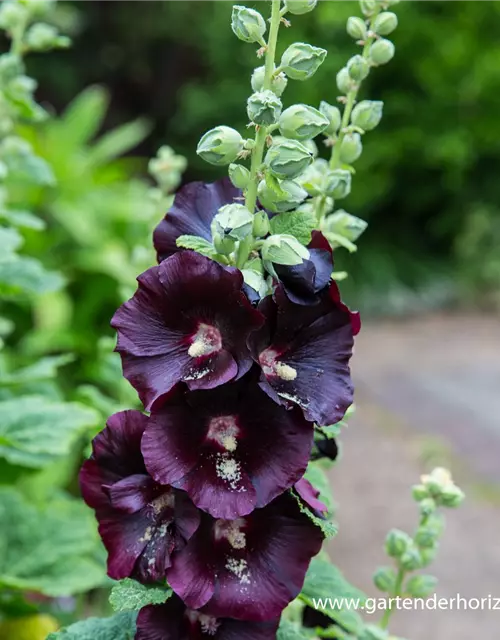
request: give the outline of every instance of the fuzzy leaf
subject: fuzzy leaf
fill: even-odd
[[[13,209],[4,209],[0,211],[0,218],[7,221],[10,224],[16,227],[27,228],[35,230],[44,230],[46,226],[46,222],[34,214],[28,211]]]
[[[305,635],[305,630],[297,624],[283,618],[280,623],[279,628],[277,634],[277,640],[304,640],[308,637],[314,637],[311,630],[306,630],[310,632],[310,635]]]
[[[74,624],[56,633],[50,634],[46,640],[133,640],[136,632],[136,613],[121,613],[109,618],[91,618]]]
[[[6,400],[0,402],[0,456],[12,464],[39,469],[63,456],[68,455],[75,440],[84,429],[99,424],[99,415],[94,410],[78,403],[57,402],[41,396],[25,396]]]
[[[110,604],[116,612],[131,611],[137,611],[148,605],[160,605],[167,601],[173,593],[171,589],[144,585],[127,577],[113,586],[109,599]]]
[[[0,294],[8,296],[13,295],[18,295],[22,293],[33,294],[39,294],[54,291],[60,289],[64,283],[64,278],[58,273],[45,270],[43,266],[38,260],[21,256],[12,253],[8,260],[0,260]]]
[[[18,249],[23,243],[23,239],[19,232],[14,229],[10,228],[0,227],[0,247],[1,251],[0,258],[0,262],[2,262]]]
[[[22,385],[43,380],[52,379],[56,377],[58,368],[74,360],[74,356],[67,354],[56,356],[49,356],[41,359],[31,365],[6,374],[0,373],[0,386],[7,386]],[[0,425],[3,419],[0,416]]]
[[[201,237],[190,235],[183,235],[178,237],[176,241],[177,246],[186,249],[190,249],[208,257],[213,257],[216,255],[216,251],[212,244],[208,241]]]
[[[338,532],[336,525],[332,522],[326,519],[321,518],[317,516],[308,508],[305,505],[297,494],[293,490],[291,493],[296,499],[300,509],[314,524],[320,528],[325,538],[328,539],[334,537]]]
[[[273,217],[270,221],[271,230],[273,234],[286,234],[294,236],[300,243],[307,246],[311,239],[311,234],[317,225],[316,217],[313,212],[301,211],[293,211],[279,214]]]

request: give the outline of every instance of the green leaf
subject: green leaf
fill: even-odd
[[[37,592],[53,597],[65,596],[86,591],[104,584],[106,580],[103,564],[98,558],[102,548],[97,533],[93,514],[81,501],[64,497],[54,498],[40,509],[28,503],[22,494],[11,488],[1,488],[0,493],[0,588]]]
[[[277,634],[277,640],[305,640],[306,637],[310,637],[304,634],[304,630],[297,624],[283,618],[280,623],[279,628]]]
[[[312,560],[308,570],[300,597],[309,606],[331,618],[350,632],[356,635],[363,627],[363,621],[357,610],[363,606],[367,597],[364,593],[349,583],[337,567],[324,559],[318,557]],[[327,603],[326,607],[316,606],[319,599]]]
[[[306,245],[310,243],[312,231],[317,227],[317,222],[316,217],[313,212],[301,211],[293,211],[279,214],[273,217],[270,221],[271,230],[273,234],[286,234],[294,236],[301,244]]]
[[[10,257],[9,255],[15,252],[23,243],[23,239],[19,232],[12,228],[8,228],[0,227],[0,247],[1,251],[0,256],[0,262],[2,262]]]
[[[95,143],[89,153],[89,160],[95,165],[110,161],[134,148],[147,137],[151,130],[149,123],[143,119],[139,119],[120,126],[105,134]]]
[[[335,510],[335,504],[327,475],[322,469],[319,463],[314,461],[309,463],[304,477],[320,492],[319,498],[327,507],[330,514]]]
[[[320,528],[322,532],[326,539],[334,537],[338,532],[336,525],[332,522],[326,519],[321,518],[317,516],[305,505],[297,494],[292,490],[291,493],[296,499],[300,509],[314,524]]]
[[[68,455],[75,440],[85,429],[97,424],[100,416],[92,409],[78,403],[56,402],[42,396],[25,396],[6,400],[0,402],[0,456],[6,459],[9,463],[34,468],[42,468],[61,457]]]
[[[186,249],[190,249],[208,257],[212,257],[216,255],[216,251],[212,244],[208,241],[201,237],[190,235],[183,235],[178,237],[176,241],[177,246]]]
[[[132,613],[121,613],[109,618],[91,618],[74,624],[56,633],[50,634],[46,640],[133,640],[136,632],[136,614]]]
[[[347,428],[347,423],[342,420],[337,423],[330,425],[320,427],[316,425],[315,429],[326,437],[326,438],[331,439],[338,437],[340,435],[342,428]]]
[[[279,181],[270,171],[266,171],[265,176],[265,180],[266,186],[274,192],[278,198],[286,198],[288,194],[281,186]]]
[[[4,219],[10,224],[16,227],[26,228],[36,230],[41,230],[45,229],[46,225],[45,221],[28,211],[13,209],[4,209],[0,211],[0,218]]]
[[[46,160],[36,155],[31,151],[23,150],[19,152],[11,152],[4,155],[3,159],[13,177],[20,178],[39,185],[53,186],[57,183],[52,169]]]
[[[63,130],[59,133],[64,133],[63,141],[66,145],[69,141],[73,146],[78,147],[90,141],[100,128],[104,119],[109,103],[109,93],[102,87],[95,85],[87,88],[78,95],[70,104],[66,109],[60,121],[56,123]]]
[[[333,249],[337,248],[341,246],[348,250],[349,252],[353,253],[357,251],[357,246],[352,242],[340,234],[329,231],[321,231],[330,244]]]
[[[8,296],[13,295],[15,296],[23,293],[32,294],[39,294],[54,291],[60,289],[64,284],[64,279],[59,273],[55,272],[47,271],[39,261],[35,259],[13,254],[9,260],[0,260],[0,294]]]
[[[10,373],[2,374],[0,371],[0,386],[5,386],[22,385],[43,380],[52,379],[56,377],[58,368],[65,365],[74,360],[74,356],[67,354],[56,356],[49,356],[41,359],[31,365]],[[0,425],[3,419],[0,416]]]
[[[113,586],[109,599],[110,604],[116,612],[131,611],[137,611],[148,605],[159,605],[164,603],[171,597],[173,592],[170,588],[164,588],[145,585],[129,578],[125,578]]]

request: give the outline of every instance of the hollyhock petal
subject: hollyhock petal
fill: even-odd
[[[240,621],[227,618],[215,618],[199,611],[187,609],[180,599],[174,595],[163,605],[152,605],[142,608],[137,619],[137,627],[136,640],[275,640],[279,620],[261,623]]]
[[[320,492],[313,486],[309,480],[305,478],[301,478],[294,486],[295,490],[308,507],[309,507],[313,510],[322,514],[327,512],[328,508],[319,498]]]
[[[164,219],[159,223],[154,232],[153,237],[154,246],[157,252],[158,261],[162,261],[180,250],[176,243],[177,238],[183,235],[193,235],[201,237],[211,242],[211,223],[219,208],[234,201],[242,196],[241,190],[234,187],[228,177],[211,184],[206,184],[202,182],[195,182],[185,185],[176,193],[173,205],[166,214]]]
[[[146,582],[153,582],[164,578],[172,552],[183,547],[199,526],[199,512],[186,495],[171,487],[158,485],[147,473],[139,446],[149,417],[137,411],[124,411],[109,418],[106,428],[93,440],[93,457],[84,463],[80,476],[82,494],[86,502],[95,509],[101,537],[108,552],[108,573],[114,580],[132,576]]]
[[[295,483],[303,474],[307,465],[313,441],[313,425],[306,421],[299,410],[285,411],[261,390],[254,375],[251,373],[240,381],[209,391],[179,392],[166,399],[154,409],[143,437],[142,450],[148,471],[157,482],[171,485],[186,491],[197,507],[219,518],[232,519],[249,513],[256,507],[264,506]]]
[[[316,294],[328,285],[333,269],[331,254],[321,249],[309,249],[310,258],[297,265],[290,266],[280,265],[274,265],[275,271],[283,285],[288,298],[293,302],[297,304],[314,304],[318,301]]]
[[[300,591],[311,558],[319,552],[323,541],[323,534],[300,509],[294,497],[286,492],[265,508],[256,510],[246,517],[235,520],[216,520],[207,515],[203,517],[200,527],[184,548],[174,556],[172,566],[167,573],[168,582],[176,594],[190,607],[203,608],[203,612],[216,617],[226,616],[237,619],[258,622],[277,619],[286,605],[297,596]],[[199,586],[200,580],[211,589],[202,590]]]
[[[184,381],[193,389],[209,389],[242,377],[253,364],[246,345],[246,337],[263,323],[262,315],[254,309],[242,290],[243,276],[239,270],[224,266],[192,251],[183,251],[172,256],[156,267],[151,268],[138,278],[139,289],[115,314],[111,323],[118,331],[117,351],[121,354],[124,375],[137,390],[147,410],[163,395],[168,393],[177,383]]]
[[[288,406],[298,405],[302,410],[306,419],[317,423],[322,426],[338,422],[353,401],[353,388],[350,375],[349,362],[352,352],[354,332],[352,314],[338,299],[338,289],[333,282],[330,287],[317,294],[317,303],[313,305],[298,305],[288,299],[282,286],[276,289],[273,297],[269,296],[259,304],[259,309],[266,318],[265,326],[250,336],[248,342],[254,358],[262,367],[261,386],[272,399]]]

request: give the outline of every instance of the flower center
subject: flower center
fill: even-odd
[[[175,501],[175,497],[173,491],[167,491],[159,496],[152,500],[150,504],[154,511],[156,515],[160,514],[164,509],[168,508],[173,509]]]
[[[186,615],[191,624],[194,625],[199,624],[202,633],[208,635],[214,636],[217,632],[220,625],[220,622],[214,617],[204,614],[202,614],[197,611],[191,610],[187,610]]]
[[[193,358],[209,355],[222,349],[222,340],[220,332],[217,328],[211,325],[200,323],[196,333],[191,338],[191,344],[188,350],[188,354]]]
[[[238,446],[237,438],[240,432],[235,416],[231,415],[226,416],[219,416],[210,420],[207,438],[218,443],[221,446],[227,451],[234,452]]]
[[[259,354],[259,361],[263,371],[266,376],[276,376],[286,381],[294,381],[297,377],[297,371],[291,366],[276,360],[280,354],[275,350],[270,347]]]
[[[232,548],[240,550],[246,548],[246,535],[243,530],[246,524],[245,518],[237,518],[239,519],[229,521],[229,520],[220,519],[215,522],[214,529],[214,536],[216,541],[227,540]]]

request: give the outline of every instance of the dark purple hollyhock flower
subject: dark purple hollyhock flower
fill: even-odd
[[[136,640],[276,640],[276,636],[279,620],[268,622],[250,622],[221,617],[217,618],[202,612],[186,608],[180,599],[174,595],[164,605],[156,606],[148,606],[140,610],[137,621],[137,627]]]
[[[316,294],[326,287],[330,282],[333,269],[333,261],[331,248],[321,232],[315,230],[308,246],[310,257],[298,265],[289,266],[273,264],[276,274],[283,284],[285,292],[289,300],[297,304],[318,304],[318,298]]]
[[[338,422],[353,401],[353,388],[350,375],[349,362],[352,353],[353,339],[360,327],[359,316],[341,303],[337,286],[332,282],[329,287],[318,294],[318,302],[314,305],[298,305],[289,300],[281,286],[277,287],[273,295],[262,300],[258,308],[266,318],[265,325],[250,336],[248,342],[254,358],[262,367],[261,386],[272,399],[286,406],[299,405],[303,411],[306,419],[324,426]]]
[[[262,509],[257,509],[247,517],[231,520],[216,520],[204,513],[199,529],[183,550],[175,554],[172,566],[167,573],[167,582],[188,607],[198,609],[203,607],[203,611],[216,617],[222,616],[257,622],[277,619],[287,604],[297,596],[301,589],[310,559],[320,551],[323,540],[323,533],[300,509],[296,498],[287,492]]]
[[[263,319],[260,313],[252,307],[242,290],[243,276],[239,270],[223,266],[193,251],[183,251],[172,256],[156,267],[152,267],[138,278],[139,288],[132,298],[118,309],[110,323],[118,332],[117,350],[122,358],[124,375],[137,390],[142,401],[148,411],[159,397],[169,392],[178,382],[183,381],[192,389],[209,389],[240,377],[250,369],[252,361],[245,342],[249,333],[262,325]]]
[[[219,208],[234,201],[242,196],[242,191],[234,187],[228,177],[211,184],[206,184],[202,182],[195,182],[185,185],[176,193],[173,205],[156,228],[153,235],[154,246],[157,252],[158,262],[162,261],[180,250],[176,243],[177,238],[183,235],[193,235],[201,237],[208,241],[212,241],[211,223]]]
[[[93,439],[93,456],[83,464],[80,474],[80,483],[83,497],[87,504],[95,509],[101,537],[108,552],[108,575],[116,580],[131,576],[145,583],[164,579],[166,570],[170,565],[172,552],[183,547],[199,526],[200,518],[199,512],[184,492],[155,483],[146,471],[140,448],[141,440],[148,418],[140,412],[131,410],[118,413],[109,418],[106,428]]]
[[[316,514],[321,516],[328,512],[328,508],[319,498],[320,493],[307,478],[301,478],[293,487],[302,500]]]
[[[151,416],[142,441],[142,450],[147,468],[155,480],[185,490],[197,506],[215,517],[230,519],[249,514],[255,507],[263,507],[288,488],[302,476],[308,463],[313,441],[313,425],[305,420],[300,410],[285,411],[262,390],[251,372],[241,380],[209,391],[176,391],[156,407]]]

